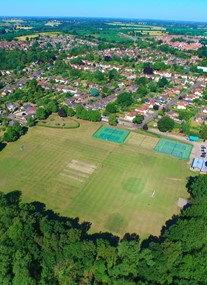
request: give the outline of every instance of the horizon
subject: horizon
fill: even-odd
[[[205,21],[191,20],[173,19],[169,19],[149,18],[142,18],[122,17],[118,17],[92,16],[64,16],[44,15],[40,16],[36,15],[0,15],[0,18],[11,18],[9,19],[16,18],[29,18],[52,19],[87,19],[106,20],[122,20],[130,21],[128,20],[135,21],[143,21],[150,22],[154,21],[163,22],[182,23],[195,24],[193,23],[200,24],[207,24],[207,20]]]
[[[207,9],[207,3],[202,0],[192,1],[194,0],[183,0],[180,2],[177,0],[168,0],[170,1],[159,0],[155,1],[151,0],[147,0],[146,2],[134,0],[129,0],[127,3],[123,0],[106,0],[103,2],[97,2],[94,0],[83,1],[85,0],[79,0],[72,4],[68,3],[67,0],[59,0],[58,2],[55,0],[48,0],[42,1],[38,0],[34,3],[27,2],[26,0],[18,0],[18,4],[15,0],[3,0],[1,7],[1,17],[37,17],[80,18],[99,18],[122,19],[135,19],[149,20],[194,22],[207,23],[207,16],[205,12]]]

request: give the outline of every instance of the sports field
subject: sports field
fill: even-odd
[[[100,139],[109,141],[121,144],[125,142],[126,139],[129,134],[129,131],[117,129],[118,128],[112,128],[104,126],[100,127],[93,136]]]
[[[25,136],[21,137],[19,141],[10,144],[0,152],[0,189],[5,192],[21,190],[23,194],[23,201],[43,201],[47,206],[63,215],[74,217],[80,217],[81,221],[92,221],[91,231],[109,231],[121,236],[126,232],[136,232],[145,237],[150,234],[159,234],[161,228],[170,217],[178,212],[177,202],[179,197],[186,198],[187,194],[185,189],[186,179],[192,173],[188,169],[184,160],[173,159],[169,156],[161,155],[152,149],[156,143],[156,139],[143,135],[132,133],[127,137],[125,144],[110,143],[104,140],[94,139],[93,135],[100,126],[99,123],[82,122],[79,129],[54,129],[39,127],[32,127]],[[24,150],[19,149],[23,144]]]
[[[155,151],[169,155],[173,156],[177,158],[185,160],[189,160],[190,155],[192,150],[192,146],[190,145],[174,141],[162,138],[161,138],[157,144],[155,148]]]

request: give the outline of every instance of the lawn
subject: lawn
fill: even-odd
[[[0,182],[1,190],[5,192],[16,190],[22,190],[24,201],[42,201],[50,208],[65,216],[80,217],[81,221],[92,221],[91,231],[109,231],[122,236],[126,232],[135,232],[144,237],[150,234],[158,234],[165,221],[178,212],[177,203],[179,197],[186,198],[187,194],[185,189],[186,179],[190,174],[185,161],[156,153],[153,149],[157,139],[134,133],[129,135],[125,144],[118,144],[94,138],[93,135],[100,126],[100,123],[92,123],[83,121],[78,129],[54,129],[39,127],[33,127],[19,141],[10,144],[1,151],[0,176]],[[24,150],[20,150],[20,145],[24,145]],[[139,143],[136,145],[136,138]]]

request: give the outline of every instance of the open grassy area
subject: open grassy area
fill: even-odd
[[[38,126],[41,126],[53,128],[75,128],[79,127],[79,122],[74,119],[70,117],[63,118],[58,115],[59,114],[53,113],[45,120],[39,120],[38,122]]]
[[[21,41],[27,40],[26,39],[26,38],[30,38],[28,39],[39,37],[39,36],[44,37],[48,36],[49,37],[53,37],[61,34],[61,32],[44,32],[40,33],[35,33],[30,35],[26,35],[18,37],[16,38]]]
[[[22,190],[24,201],[42,201],[50,208],[64,215],[75,217],[80,217],[81,221],[92,221],[92,231],[109,231],[119,235],[129,232],[136,232],[145,237],[150,234],[159,234],[162,225],[174,214],[178,212],[177,203],[179,197],[186,198],[187,194],[185,188],[186,178],[191,174],[187,167],[186,162],[152,151],[157,139],[134,133],[129,135],[125,144],[121,145],[94,138],[93,135],[100,126],[100,123],[92,123],[83,121],[78,129],[54,129],[38,127],[31,128],[25,136],[21,137],[19,141],[10,144],[1,151],[0,176],[0,187],[2,191],[7,192],[15,190]],[[24,150],[20,150],[20,145],[24,145]],[[136,145],[136,139],[140,142]]]

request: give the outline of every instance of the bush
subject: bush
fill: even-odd
[[[61,117],[67,117],[67,115],[66,111],[62,108],[61,107],[58,111],[58,115]]]
[[[147,131],[148,129],[148,125],[146,123],[143,127],[143,130]]]

